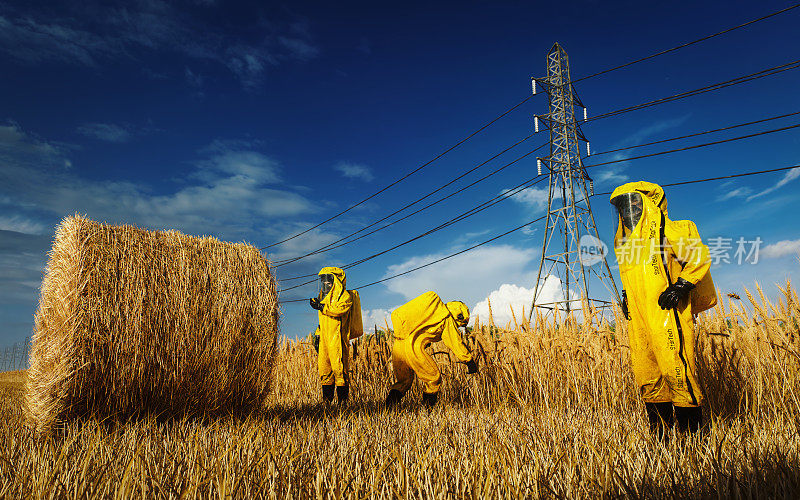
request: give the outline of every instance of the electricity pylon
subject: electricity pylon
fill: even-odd
[[[556,308],[568,312],[586,300],[590,305],[602,310],[611,306],[611,301],[596,298],[590,292],[590,286],[600,281],[619,302],[619,295],[605,256],[607,252],[599,237],[589,199],[593,191],[593,182],[586,172],[580,150],[581,143],[585,143],[588,157],[589,145],[575,118],[575,107],[583,108],[583,117],[586,121],[586,108],[580,100],[571,83],[568,56],[559,44],[555,43],[547,55],[547,78],[532,78],[533,94],[537,92],[537,84],[549,97],[549,114],[534,116],[536,132],[541,124],[550,132],[550,154],[537,160],[538,175],[542,175],[542,167],[546,168],[549,175],[548,203],[543,246],[533,301],[529,313],[530,321],[535,307],[552,310]],[[542,303],[538,302],[545,279],[553,274],[561,280],[563,299]]]

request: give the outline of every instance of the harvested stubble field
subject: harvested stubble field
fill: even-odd
[[[769,304],[760,293],[743,301],[733,300],[700,319],[699,364],[707,398],[705,418],[715,421],[706,438],[674,436],[666,445],[650,437],[630,371],[624,332],[604,327],[589,332],[570,320],[533,329],[524,324],[503,331],[483,326],[469,341],[480,355],[481,373],[468,376],[463,365],[454,364],[442,346],[432,346],[441,363],[445,382],[438,406],[431,410],[419,408],[419,388],[412,390],[396,412],[387,413],[381,406],[391,379],[390,344],[377,337],[361,339],[354,354],[351,405],[345,409],[325,409],[320,402],[314,350],[308,343],[287,341],[281,346],[271,408],[262,414],[233,418],[162,422],[142,420],[126,423],[89,421],[73,422],[59,435],[41,439],[24,427],[21,372],[0,377],[0,497],[132,497],[411,497],[415,498],[556,496],[561,497],[799,497],[800,493],[800,311],[797,294],[787,285],[778,304]]]

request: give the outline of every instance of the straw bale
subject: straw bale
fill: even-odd
[[[253,245],[224,243],[209,237],[190,237],[175,231],[148,231],[133,227],[100,224],[78,215],[65,218],[57,228],[41,290],[30,357],[26,397],[28,415],[39,431],[47,431],[75,417],[127,418],[152,414],[162,417],[193,416],[256,410],[264,406],[272,381],[277,342],[279,314],[275,280],[269,264]]]

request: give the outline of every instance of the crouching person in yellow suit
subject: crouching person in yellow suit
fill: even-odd
[[[323,400],[327,403],[332,403],[335,391],[339,404],[347,402],[349,392],[349,341],[362,335],[363,330],[359,292],[346,289],[346,273],[338,267],[324,267],[319,271],[320,285],[318,296],[309,300],[311,307],[317,310],[319,324],[317,332],[319,337],[318,370],[322,387]]]
[[[441,383],[441,373],[435,361],[425,350],[429,343],[443,341],[449,347],[460,361],[467,364],[468,373],[478,373],[477,364],[462,337],[458,327],[466,327],[469,320],[469,310],[463,302],[455,301],[445,304],[435,292],[426,292],[392,312],[391,316],[395,339],[392,356],[393,366],[396,382],[391,388],[386,400],[386,406],[391,407],[398,403],[411,387],[416,374],[424,384],[423,401],[427,406],[434,406]]]
[[[667,215],[667,203],[663,189],[659,185],[643,181],[626,183],[614,190],[610,200],[617,210],[618,217],[614,244],[624,290],[622,308],[627,320],[632,366],[635,379],[645,403],[646,412],[652,430],[660,437],[665,437],[667,429],[673,425],[673,410],[680,430],[694,432],[701,428],[703,398],[695,364],[695,340],[694,315],[716,305],[716,293],[709,271],[709,250],[701,241],[694,222],[686,220],[670,220]]]

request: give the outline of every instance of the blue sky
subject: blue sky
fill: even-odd
[[[675,3],[578,1],[556,8],[552,2],[366,3],[230,3],[211,0],[168,3],[156,0],[139,2],[0,3],[0,339],[0,344],[19,340],[31,331],[41,274],[55,225],[65,216],[80,211],[97,220],[216,236],[263,246],[319,222],[430,159],[530,93],[530,77],[545,75],[545,55],[556,40],[568,51],[574,78],[587,75],[790,6],[789,2],[725,2]],[[797,275],[800,240],[797,170],[666,189],[672,218],[695,220],[703,237],[763,239],[759,264],[720,264],[713,267],[715,282],[724,290],[739,291],[759,280],[772,295],[775,283]],[[794,61],[800,46],[800,8],[674,53],[575,84],[591,116]],[[595,151],[652,141],[800,110],[800,71],[794,71],[586,125],[584,131]],[[429,289],[473,306],[505,284],[531,289],[538,264],[543,229],[534,227],[437,265],[364,290],[361,299],[369,322],[379,321],[388,310]],[[546,96],[538,95],[479,135],[390,190],[340,218],[271,251],[277,260],[315,249],[413,200],[531,133],[533,114],[547,112]],[[663,183],[800,164],[800,135],[796,129],[712,147],[597,168],[596,191],[609,191],[622,181],[643,179]],[[478,215],[348,271],[349,286],[370,282],[469,246],[542,214],[541,192],[533,188]],[[279,279],[317,271],[321,266],[343,264],[405,240],[536,174],[532,157],[413,218],[353,244],[279,269]],[[303,303],[284,307],[283,333],[304,336],[315,326],[315,312]],[[799,123],[797,116],[679,143],[687,145]],[[546,140],[543,133],[444,191],[448,193]],[[612,222],[606,198],[593,199],[601,236],[609,240]],[[286,299],[311,296],[312,286],[284,293]],[[673,148],[672,143],[627,153],[631,155]]]

